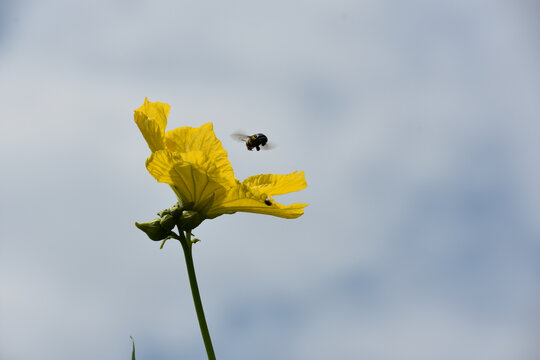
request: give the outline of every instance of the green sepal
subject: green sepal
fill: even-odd
[[[177,218],[181,215],[183,209],[181,204],[178,201],[177,203],[168,208],[158,212],[157,215],[161,218],[162,218],[167,215],[171,215],[172,216],[176,219]]]
[[[183,208],[179,202],[177,202],[177,203],[171,206],[168,210],[169,210],[169,214],[175,218],[176,219],[180,217],[182,213]]]
[[[184,210],[178,222],[178,225],[180,229],[188,231],[195,228],[200,225],[205,218],[198,212],[197,211],[189,210]]]
[[[166,229],[161,226],[161,219],[157,218],[159,219],[154,219],[148,222],[143,223],[139,223],[135,222],[135,226],[141,230],[146,233],[149,238],[154,241],[158,241],[162,240],[171,235],[171,229]]]
[[[169,214],[169,209],[164,209],[164,210],[157,212],[157,215],[161,218],[166,215]]]
[[[169,231],[173,229],[175,227],[176,223],[176,222],[173,216],[169,214],[165,214],[160,220],[160,226],[164,229]]]

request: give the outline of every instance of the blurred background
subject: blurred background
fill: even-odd
[[[253,174],[306,171],[307,190],[275,198],[282,203],[309,202],[304,215],[296,221],[240,212],[204,222],[194,233],[203,241],[194,247],[194,261],[211,334],[218,359],[484,359],[532,360],[540,358],[540,187],[539,147],[540,115],[540,7],[536,1],[396,1],[136,1],[0,0],[0,212],[0,360],[130,359],[130,334],[135,338],[138,360],[203,359],[205,354],[191,297],[181,247],[170,240],[162,250],[133,225],[135,221],[149,220],[176,200],[171,189],[150,177],[143,164],[150,152],[133,119],[133,112],[146,98],[171,104],[168,129],[212,122],[240,181]],[[272,151],[251,152],[228,136],[239,129],[247,133],[263,132],[278,146]]]

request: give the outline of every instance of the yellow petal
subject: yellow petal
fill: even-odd
[[[258,175],[252,176],[244,180],[242,184],[248,187],[253,194],[266,198],[271,196],[284,194],[301,190],[307,187],[307,185],[304,172],[296,172],[285,175],[268,174],[264,175]]]
[[[211,175],[207,170],[196,163],[186,161],[185,157],[190,158],[197,158],[196,153],[192,152],[188,154],[174,153],[167,150],[161,150],[153,153],[147,160],[146,166],[151,175],[159,182],[166,183],[175,187],[180,193],[186,203],[193,203],[195,210],[201,210],[200,207],[206,208],[210,205],[208,201],[213,201],[214,197],[224,197],[228,188],[222,184],[222,179]],[[202,153],[198,152],[198,157],[204,157]]]
[[[299,217],[304,213],[303,208],[309,205],[308,204],[300,203],[294,203],[287,206],[274,202],[269,206],[262,202],[252,199],[245,198],[241,199],[237,199],[220,205],[212,207],[207,214],[207,218],[213,218],[223,214],[231,214],[237,212],[247,212],[263,214],[276,216],[278,217],[291,219]]]
[[[167,132],[165,136],[165,141],[167,149],[174,152],[184,153],[191,158],[183,158],[205,169],[211,177],[218,178],[222,178],[221,182],[230,186],[235,186],[234,172],[231,164],[228,159],[228,155],[221,143],[214,133],[212,123],[207,123],[197,128],[189,127],[181,127]]]
[[[297,218],[303,214],[303,208],[309,204],[299,203],[295,203],[287,206],[277,203],[270,199],[269,203],[267,197],[271,196],[252,191],[253,188],[249,188],[251,181],[246,184],[245,180],[243,183],[239,184],[234,188],[229,189],[224,198],[216,199],[214,206],[208,212],[207,217],[212,218],[224,214],[231,214],[235,212],[248,212],[264,214],[276,216],[284,218]],[[296,190],[289,191],[296,191],[301,189],[296,188]],[[273,176],[281,177],[278,174]],[[289,175],[282,175],[281,176],[286,177]]]
[[[165,130],[167,123],[167,118],[170,111],[170,105],[165,103],[153,102],[149,102],[146,97],[144,104],[135,111],[134,116],[135,121],[148,144],[152,152],[164,149],[164,140]]]

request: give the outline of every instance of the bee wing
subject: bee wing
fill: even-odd
[[[268,150],[275,149],[277,146],[275,142],[268,142],[263,146],[261,146],[261,149],[266,150]]]
[[[246,142],[249,138],[251,136],[241,133],[234,133],[230,135],[234,140],[242,142]]]

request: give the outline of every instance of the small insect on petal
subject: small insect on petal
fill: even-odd
[[[271,206],[272,204],[272,202],[268,199],[267,199],[264,201],[266,205]]]

